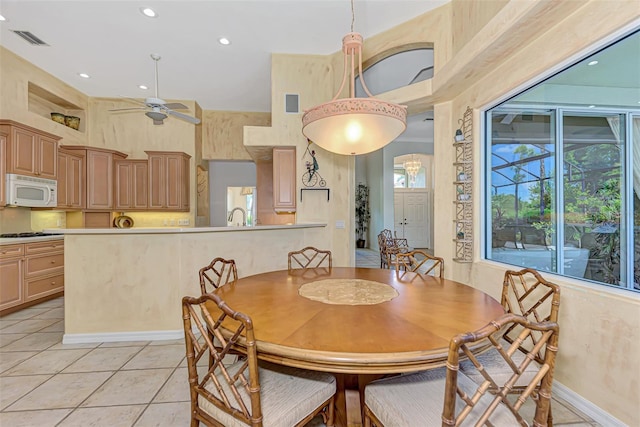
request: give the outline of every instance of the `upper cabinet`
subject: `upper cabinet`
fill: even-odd
[[[188,211],[190,206],[190,155],[180,152],[146,151],[148,156],[149,202],[148,209],[154,209],[167,210]]]
[[[60,149],[58,153],[58,183],[57,190],[58,208],[67,209],[82,209],[86,207],[85,198],[85,185],[86,181],[85,174],[85,160],[82,155]]]
[[[113,150],[82,146],[63,146],[64,150],[84,157],[84,167],[86,179],[85,184],[85,195],[86,205],[85,209],[90,210],[100,210],[104,211],[114,209],[114,161],[127,158],[127,155]]]
[[[126,159],[124,160],[116,160],[114,168],[115,172],[115,204],[114,208],[117,210],[148,209],[148,160],[132,160]]]
[[[0,132],[5,133],[7,138],[7,157],[6,172],[11,173],[55,180],[57,179],[57,148],[59,137],[38,130],[12,121],[4,120],[0,120]]]
[[[296,152],[295,147],[275,147],[273,150],[273,190],[274,210],[277,212],[296,212],[296,186],[295,182],[296,168]]]

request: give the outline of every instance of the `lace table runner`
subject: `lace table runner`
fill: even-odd
[[[306,298],[328,304],[345,305],[373,305],[392,300],[400,294],[391,286],[378,282],[360,279],[326,279],[304,284],[299,289],[299,295]]]

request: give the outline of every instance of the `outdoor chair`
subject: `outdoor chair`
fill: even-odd
[[[414,250],[409,252],[396,254],[396,275],[400,276],[402,271],[409,272],[416,272],[425,275],[431,275],[443,278],[444,272],[444,258],[433,256],[421,250]]]
[[[296,269],[300,268],[305,269],[312,268],[316,268],[324,266],[332,267],[332,255],[330,250],[322,250],[309,246],[297,251],[288,252],[288,270]]]
[[[217,294],[205,294],[197,298],[185,296],[182,300],[182,306],[191,408],[191,427],[196,427],[201,423],[207,426],[226,427],[251,426],[258,427],[304,426],[317,415],[321,414],[327,426],[334,426],[334,398],[336,390],[336,378],[327,373],[311,371],[271,364],[258,364],[258,352],[251,318],[245,314],[232,310]],[[246,352],[246,358],[227,365],[222,361],[241,340]],[[214,344],[208,331],[221,343],[220,347]],[[208,359],[214,362],[207,365]]]
[[[535,416],[531,425],[546,426],[551,398],[551,391],[559,328],[556,322],[529,322],[525,317],[512,314],[506,314],[476,331],[457,335],[450,340],[446,366],[413,374],[406,374],[372,382],[365,387],[364,408],[365,426],[389,427],[440,426],[446,427],[462,425],[477,426],[530,426],[520,412],[523,403],[530,397],[534,398],[535,390],[539,383],[541,388],[537,394]],[[508,377],[495,377],[485,370],[481,360],[473,352],[488,346],[496,356],[504,361],[511,371]],[[512,401],[506,397],[511,387],[520,380],[536,354],[545,353],[543,364],[537,366],[535,375],[527,379],[527,387],[518,399]],[[536,345],[522,361],[514,360],[513,355],[520,352],[518,342],[524,340],[534,332],[541,336]],[[459,369],[460,356],[467,358],[483,379],[479,384],[475,382]],[[516,326],[521,330],[516,342],[505,348],[502,338],[502,329]]]
[[[213,259],[209,265],[199,270],[199,280],[202,294],[207,293],[207,283],[213,287],[212,291],[223,285],[238,279],[236,265],[234,260],[228,260],[218,257]]]

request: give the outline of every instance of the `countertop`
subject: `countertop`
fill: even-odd
[[[0,238],[0,245],[18,244],[34,242],[38,242],[52,240],[63,240],[65,236],[61,235],[51,235],[47,236],[22,237],[18,238]],[[53,231],[52,229],[47,232],[58,232],[57,230]]]
[[[135,227],[126,229],[110,228],[95,228],[91,229],[85,228],[61,229],[45,229],[44,232],[51,233],[61,233],[67,235],[85,235],[108,234],[119,235],[142,234],[175,234],[198,233],[227,232],[246,232],[267,230],[293,229],[326,227],[327,223],[312,223],[308,224],[272,225],[265,225],[238,227],[239,226],[216,227],[199,227],[181,228],[167,227],[151,228]],[[5,239],[8,240],[20,240],[18,239]]]

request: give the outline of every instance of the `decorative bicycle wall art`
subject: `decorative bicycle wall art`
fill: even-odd
[[[326,180],[322,177],[318,171],[319,169],[319,164],[317,160],[315,150],[309,148],[314,143],[308,139],[308,144],[304,154],[303,155],[303,159],[310,157],[305,162],[306,171],[302,174],[302,182],[304,186],[309,188],[316,187],[322,188],[326,187]]]

